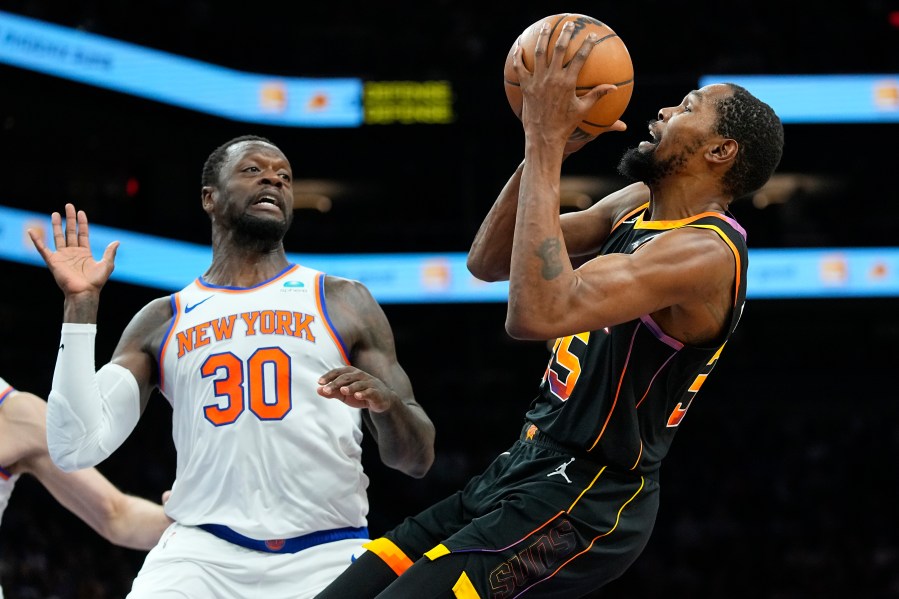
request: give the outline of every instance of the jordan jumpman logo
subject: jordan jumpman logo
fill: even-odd
[[[567,466],[573,462],[576,458],[571,458],[569,461],[563,464],[558,467],[552,472],[547,475],[547,477],[554,475],[559,475],[563,477],[569,484],[572,482],[566,473]]]

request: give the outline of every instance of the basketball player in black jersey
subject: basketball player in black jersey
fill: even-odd
[[[577,598],[591,593],[622,574],[641,553],[651,534],[658,507],[658,471],[678,428],[740,318],[746,291],[747,252],[743,228],[726,212],[731,201],[761,187],[776,169],[782,153],[783,127],[772,109],[739,86],[724,83],[690,92],[678,106],[662,109],[649,125],[650,139],[624,154],[618,171],[637,181],[582,212],[560,215],[560,175],[563,156],[590,141],[570,137],[590,106],[612,86],[601,86],[581,97],[575,95],[576,76],[593,45],[588,39],[568,66],[560,62],[572,34],[567,28],[560,36],[549,65],[539,58],[547,51],[548,30],[540,33],[533,75],[516,62],[524,98],[525,159],[500,194],[474,239],[468,262],[472,274],[486,281],[510,280],[506,329],[514,338],[556,340],[538,392],[526,414],[519,440],[461,491],[413,517],[368,545],[369,550],[318,597],[441,598]],[[609,129],[624,130],[620,120]]]

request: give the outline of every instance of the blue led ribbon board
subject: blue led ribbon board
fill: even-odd
[[[241,72],[120,41],[15,15],[0,11],[0,62],[54,76],[238,121],[280,126],[303,127],[359,127],[362,123],[362,80],[353,78],[297,78]]]
[[[899,248],[816,248],[812,249],[755,249],[749,251],[748,297],[753,299],[841,298],[852,297],[899,297]],[[486,283],[473,277],[467,270],[465,252],[449,253],[355,254],[288,254],[289,260],[332,274],[364,282],[378,302],[385,304],[504,302],[508,299],[508,282]],[[91,224],[91,245],[96,258],[114,240],[121,241],[112,280],[176,292],[204,272],[211,261],[211,249],[207,246],[147,235]],[[0,206],[0,259],[44,267],[44,263],[26,234],[27,228],[37,228],[49,239],[50,216]]]
[[[728,82],[740,85],[771,106],[785,124],[890,123],[899,123],[899,73],[895,74],[797,75],[705,75],[700,78],[699,87],[715,83]]]

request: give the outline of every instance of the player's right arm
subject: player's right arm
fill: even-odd
[[[152,387],[153,357],[147,350],[147,341],[139,337],[152,327],[149,321],[159,318],[159,308],[144,310],[135,317],[123,336],[112,362],[96,371],[94,346],[100,292],[112,273],[118,242],[110,243],[100,261],[95,261],[91,253],[87,217],[83,211],[76,211],[73,205],[66,204],[65,223],[57,212],[51,216],[52,232],[56,250],[49,250],[35,230],[28,230],[31,238],[65,296],[64,320],[47,412],[47,440],[51,459],[61,470],[72,471],[97,465],[119,447],[136,425]]]
[[[521,178],[524,167],[523,161],[502,190],[479,228],[468,254],[467,265],[470,272],[476,277],[485,281],[504,281],[509,279],[513,239]],[[560,223],[569,257],[573,258],[595,254],[609,235],[615,223],[626,214],[649,201],[650,195],[648,187],[641,183],[634,183],[605,197],[586,210],[561,214]]]
[[[415,478],[421,478],[428,472],[434,461],[435,428],[427,413],[415,398],[409,377],[398,361],[392,329],[383,310],[363,284],[338,277],[328,276],[325,283],[330,315],[335,326],[350,349],[351,364],[324,373],[318,381],[317,391],[321,396],[340,400],[351,407],[363,410],[362,417],[377,444],[380,457],[384,464]]]
[[[46,437],[46,402],[32,393],[14,391],[0,410],[0,461],[14,472],[31,474],[47,489],[56,500],[106,539],[119,546],[148,551],[155,545],[164,530],[172,521],[165,514],[161,505],[136,496],[123,493],[97,470],[90,468],[69,473],[61,471],[52,461],[48,453]]]

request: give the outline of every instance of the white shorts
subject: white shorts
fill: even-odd
[[[198,528],[173,523],[163,534],[159,542],[148,554],[126,599],[245,599],[258,597],[268,599],[310,599],[322,590],[365,550],[360,547],[369,539],[346,539],[317,545],[295,553],[278,554],[252,550],[228,542]]]

